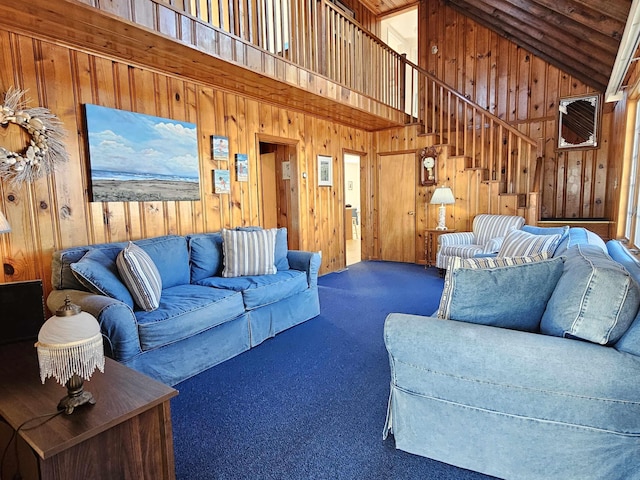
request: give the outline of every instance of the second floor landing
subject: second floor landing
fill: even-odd
[[[277,105],[331,119],[336,122],[370,131],[405,125],[407,118],[404,112],[376,99],[296,64],[280,54],[270,52],[184,12],[159,0],[113,0],[105,3],[108,7],[96,7],[93,0],[78,1],[74,0],[1,0],[0,5],[0,28],[22,33],[41,39],[127,63],[240,94]],[[350,64],[361,63],[361,59],[352,58]],[[362,75],[357,71],[352,71],[351,76]]]

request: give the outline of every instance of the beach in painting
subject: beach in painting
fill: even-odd
[[[93,201],[98,202],[103,201],[116,202],[120,201],[124,202],[137,201],[163,201],[167,200],[182,201],[198,200],[200,196],[199,182],[152,180],[110,180],[106,179],[102,180],[94,179],[92,183]]]

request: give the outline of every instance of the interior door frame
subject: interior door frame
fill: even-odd
[[[260,133],[256,133],[255,141],[256,143],[255,148],[257,160],[256,170],[258,179],[256,183],[258,203],[258,216],[262,225],[264,222],[264,206],[262,205],[263,191],[261,179],[262,175],[261,170],[262,166],[259,160],[261,156],[260,144],[265,143],[270,144],[283,145],[291,149],[295,152],[293,158],[289,157],[290,167],[290,187],[277,194],[283,194],[288,198],[291,210],[287,215],[288,244],[290,249],[299,249],[303,248],[301,244],[302,239],[300,229],[300,197],[299,170],[298,160],[300,157],[299,141],[291,138],[281,137]]]

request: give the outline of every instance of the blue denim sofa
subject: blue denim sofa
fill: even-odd
[[[563,258],[563,270],[546,305],[538,331],[526,331],[474,323],[395,313],[386,318],[384,336],[391,364],[391,387],[384,437],[392,433],[398,449],[504,479],[585,479],[627,480],[640,479],[640,314],[633,313],[638,310],[637,285],[640,280],[640,266],[618,241],[609,241],[606,245],[593,234],[583,229],[570,229],[570,234],[553,256]],[[572,328],[588,330],[594,326],[585,325],[600,316],[616,319],[604,332],[603,344],[550,330],[543,334],[544,323],[550,315]],[[623,281],[627,275],[626,287],[609,280],[606,273],[614,272]],[[590,312],[594,315],[580,324]]]
[[[320,311],[317,284],[320,257],[318,253],[287,250],[286,229],[280,229],[276,238],[276,263],[278,270],[276,274],[230,278],[222,278],[223,258],[222,237],[219,232],[183,236],[171,235],[134,241],[152,258],[162,278],[162,290],[159,308],[149,312],[135,308],[133,303],[95,292],[126,288],[114,278],[115,258],[128,243],[111,243],[67,248],[54,253],[52,264],[52,290],[47,299],[47,305],[53,312],[62,304],[67,294],[74,303],[98,318],[105,340],[105,352],[114,359],[169,385],[173,385],[219,363],[243,352],[284,330],[318,315]],[[71,268],[90,252],[100,263],[92,262],[89,274],[92,288],[87,288],[87,280],[81,283]]]

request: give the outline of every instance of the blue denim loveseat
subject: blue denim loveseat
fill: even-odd
[[[319,315],[317,280],[320,258],[318,253],[287,250],[286,229],[278,229],[275,247],[275,258],[277,270],[276,274],[222,278],[223,260],[222,236],[219,232],[180,236],[172,235],[133,241],[147,253],[157,268],[163,283],[159,307],[152,311],[143,311],[130,301],[125,286],[119,283],[115,261],[118,254],[129,243],[111,243],[68,248],[54,253],[52,264],[52,290],[47,299],[47,305],[53,312],[61,305],[68,294],[73,303],[98,318],[105,340],[105,352],[114,359],[169,385],[175,384],[257,345],[284,330]]]
[[[603,242],[584,229],[570,229],[569,236],[543,266],[519,265],[519,275],[510,279],[492,299],[498,305],[517,288],[518,277],[529,281],[531,303],[503,305],[502,313],[459,321],[393,313],[385,321],[384,338],[391,364],[391,389],[384,438],[392,432],[396,448],[504,479],[640,480],[640,360],[639,265],[618,241]],[[538,292],[550,283],[551,297],[537,307]],[[460,302],[475,295],[473,287],[453,301]],[[525,271],[532,267],[547,277],[535,279]],[[531,324],[529,308],[543,315]],[[519,311],[510,320],[500,314]],[[497,278],[497,273],[484,272],[485,278]]]

